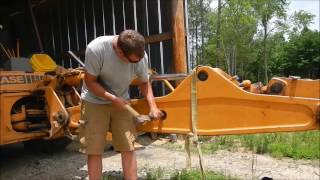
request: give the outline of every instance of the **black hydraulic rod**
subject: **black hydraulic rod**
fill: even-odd
[[[32,4],[31,0],[28,0],[28,4],[30,12],[30,13],[32,20],[34,28],[38,43],[41,53],[45,52],[44,51],[42,42],[40,36],[36,20],[34,14],[32,6]]]
[[[75,61],[76,60],[82,67],[85,67],[85,64],[80,60],[81,59],[77,57],[72,51],[68,51],[69,55],[71,55]]]

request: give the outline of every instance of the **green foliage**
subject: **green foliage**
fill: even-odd
[[[243,79],[249,79],[254,82],[259,81],[265,81],[266,78],[274,76],[283,76],[294,75],[301,76],[305,78],[320,78],[319,36],[319,32],[309,30],[308,27],[313,20],[314,16],[306,11],[300,11],[296,12],[289,18],[287,18],[286,10],[288,6],[288,1],[284,0],[230,0],[226,1],[222,0],[221,21],[220,25],[221,29],[221,50],[217,49],[217,8],[211,11],[207,8],[201,9],[198,1],[190,0],[192,3],[192,11],[189,25],[193,24],[191,28],[191,37],[193,37],[191,45],[194,49],[196,44],[198,51],[190,57],[198,60],[200,53],[204,60],[200,63],[213,66],[217,66],[216,57],[220,53],[220,68],[232,75],[237,74]],[[203,18],[200,18],[198,10],[202,10]],[[201,36],[204,36],[205,42],[200,42]],[[204,32],[200,32],[200,26],[204,27]],[[199,23],[200,19],[206,22]],[[202,47],[204,52],[199,53]],[[203,1],[208,4],[211,1]],[[276,21],[271,20],[276,17]]]
[[[164,177],[165,173],[165,169],[163,168],[157,167],[159,168],[151,169],[147,169],[147,172],[146,179],[150,180],[154,180],[161,179]]]
[[[212,27],[210,23],[213,23],[209,20],[210,4],[212,0],[188,0],[188,9],[189,17],[188,15],[189,23],[189,36],[190,40],[189,40],[191,48],[189,50],[192,59],[191,60],[191,66],[194,67],[199,64],[203,64],[204,63],[203,58],[205,55],[204,48],[206,47],[202,46],[202,45],[207,37],[212,36],[214,33],[211,28]]]
[[[236,143],[235,139],[230,136],[218,136],[216,137],[211,137],[211,139],[207,141],[205,139],[201,138],[199,138],[199,140],[202,144],[201,143],[201,148],[204,153],[208,153],[209,154],[214,152],[220,149],[223,149],[232,150]],[[210,143],[205,143],[208,142]]]
[[[199,7],[199,1],[193,0],[188,0],[191,1],[192,10],[190,24],[192,41],[191,46],[198,50],[204,48],[202,54],[204,58],[203,64],[217,65],[216,58],[219,53],[223,62],[218,66],[232,75],[237,74],[243,79],[249,79],[253,82],[260,81],[265,81],[268,77],[277,76],[287,76],[292,75],[315,79],[320,77],[320,35],[318,31],[314,31],[307,29],[315,16],[305,11],[296,12],[289,18],[287,18],[286,10],[289,0],[222,0],[221,21],[221,51],[217,47],[217,25],[218,15],[217,8],[211,11],[206,7]],[[285,134],[252,135],[248,136],[231,136],[214,138],[209,140],[203,139],[202,147],[204,152],[211,153],[221,148],[228,149],[232,149],[239,144],[259,153],[269,153],[277,157],[287,157],[313,159],[319,158],[320,145],[319,132],[305,133],[309,136],[304,139],[304,133],[295,135]],[[199,55],[198,51],[191,56],[197,59]],[[204,32],[199,32],[200,26],[205,26]],[[317,140],[310,141],[315,133],[317,137]],[[206,40],[203,42],[199,42],[202,36]],[[205,17],[200,18],[200,10]],[[199,23],[200,19],[207,22]],[[278,18],[274,22],[272,18]]]
[[[192,180],[201,179],[201,174],[200,170],[196,169],[192,169],[174,170],[175,171],[165,169],[163,168],[157,168],[155,169],[147,169],[147,175],[146,179],[151,180],[165,179],[176,180]],[[224,176],[223,174],[210,171],[207,171],[206,174],[207,179],[210,180],[227,180],[235,179],[235,178]]]
[[[176,172],[170,179],[175,180],[192,180],[201,179],[201,172],[198,170],[193,169],[191,170],[184,170]],[[213,171],[208,171],[207,173],[206,171],[206,176],[207,180],[229,180],[234,179],[236,178],[227,177],[220,173],[212,172]]]
[[[200,147],[201,147],[203,153],[211,154],[212,153],[220,149],[224,149],[231,150],[237,145],[237,140],[232,136],[217,136],[213,137],[209,136],[199,136]],[[184,151],[185,151],[185,146],[184,144],[172,143],[171,142],[169,143],[164,144],[164,148],[165,147],[171,150]],[[197,149],[195,145],[191,144],[191,152],[197,153]]]
[[[315,16],[315,15],[312,14],[303,10],[301,10],[297,12],[294,12],[293,16],[291,18],[292,24],[293,22],[294,27],[293,31],[295,32],[300,31],[304,29],[307,29],[309,25],[310,25],[313,20]]]
[[[149,180],[158,180],[162,179],[175,180],[196,180],[201,179],[201,171],[198,169],[189,169],[175,170],[158,167],[156,168],[143,168],[142,171],[145,176],[138,178]],[[205,172],[207,180],[233,180],[237,179],[229,176],[226,176],[221,173],[219,173],[211,171],[207,171]],[[123,179],[123,175],[121,171],[117,172],[110,172],[102,177],[105,180],[114,180]]]
[[[288,157],[296,159],[320,159],[320,134],[316,132],[310,132],[306,133],[298,133],[292,134],[292,133],[287,136],[285,136],[281,134],[278,141],[270,143],[267,148],[268,148],[267,151],[276,157]]]
[[[274,41],[279,43],[272,48],[273,54],[272,52],[270,67],[270,74],[280,76],[298,75],[304,78],[320,78],[320,49],[319,51],[320,43],[320,35],[318,31],[311,31],[306,29],[300,33],[302,34],[296,34],[291,36],[289,41]]]
[[[261,22],[263,26],[266,24],[268,24],[270,20],[274,17],[279,17],[277,18],[285,17],[286,15],[285,11],[288,4],[286,0],[252,0],[254,1],[249,1],[253,4],[255,11],[256,15]]]
[[[314,32],[306,30],[299,35],[291,37],[290,41],[284,47],[285,54],[284,61],[285,61],[284,68],[284,75],[291,75],[295,74],[299,75],[303,77],[318,78],[320,77],[319,71],[320,59],[320,53],[319,49],[320,45],[320,35],[318,31]]]
[[[220,67],[226,71],[231,74],[236,74],[236,61],[243,63],[246,59],[247,60],[251,58],[247,56],[240,56],[240,54],[243,55],[242,51],[246,51],[246,45],[251,43],[252,38],[256,32],[257,26],[256,27],[257,21],[253,13],[253,8],[249,1],[237,0],[233,0],[225,3],[222,10],[221,19],[221,54],[223,61],[222,65],[220,62]],[[217,40],[215,35],[209,37],[205,45],[205,58],[210,65],[214,66],[218,63],[215,60],[218,53],[216,47]],[[210,27],[214,33],[216,26],[217,16],[216,12],[213,12],[208,15]]]
[[[219,149],[235,150],[240,147],[244,147],[259,154],[264,154],[268,153],[275,157],[288,157],[296,159],[320,159],[320,131],[311,131],[309,132],[285,133],[257,134],[258,135],[238,135],[226,136],[214,137],[210,139],[203,141],[202,148],[204,153],[211,153]]]

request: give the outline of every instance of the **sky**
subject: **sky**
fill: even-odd
[[[315,17],[312,24],[309,27],[310,29],[319,31],[320,27],[319,23],[320,19],[319,17],[320,5],[320,0],[288,0],[289,6],[287,10],[288,17],[296,11],[303,10],[315,15]],[[218,0],[213,0],[210,6],[212,7],[210,8],[216,8],[218,5]]]

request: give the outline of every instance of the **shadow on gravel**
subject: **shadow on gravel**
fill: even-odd
[[[41,180],[45,179],[54,180],[58,179],[61,180],[85,179],[87,175],[86,164],[86,156],[78,152],[79,143],[73,142],[60,141],[53,144],[48,144],[40,142],[40,147],[38,143],[30,144],[17,143],[8,145],[0,146],[0,179],[7,180],[15,179],[24,180],[24,179]],[[104,153],[103,157],[109,157],[118,153],[109,150]]]
[[[39,180],[47,179],[52,180],[70,180],[85,179],[87,176],[87,172],[86,165],[87,161],[86,156],[78,152],[79,144],[74,141],[72,142],[66,139],[61,139],[63,140],[46,142],[42,141],[34,141],[23,144],[24,143],[17,143],[8,145],[0,146],[0,180],[8,180],[15,179],[22,180],[26,179]],[[136,151],[139,156],[149,156],[142,151],[147,146],[155,142],[147,135],[138,137],[138,144]],[[122,172],[116,173],[116,171],[108,171],[103,174],[110,179],[122,179]],[[111,150],[111,145],[107,146],[103,155],[103,159],[117,155],[118,153]],[[122,163],[120,161],[114,163]]]
[[[103,173],[103,180],[124,180],[123,174],[122,171],[107,171]],[[148,178],[146,177],[141,177],[141,174],[140,177],[138,173],[139,178],[138,176],[138,180],[148,180]]]

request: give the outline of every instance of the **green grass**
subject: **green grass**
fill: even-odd
[[[312,131],[310,132],[288,133],[279,133],[256,135],[246,135],[240,136],[241,143],[246,147],[255,152],[261,154],[268,153],[275,157],[288,157],[296,159],[320,159],[320,131]]]
[[[201,179],[201,171],[197,169],[190,169],[174,170],[162,168],[161,167],[155,168],[144,167],[141,172],[137,173],[139,174],[139,178],[137,179],[150,180],[197,180]],[[205,175],[206,175],[207,180],[236,180],[236,178],[228,176],[226,176],[221,173],[219,173],[211,171],[206,171]],[[105,172],[103,176],[103,180],[122,180],[123,178],[123,173],[120,171],[108,171],[110,172]]]
[[[200,170],[194,169],[187,169],[171,171],[170,170],[166,170],[162,168],[159,168],[155,169],[148,169],[146,179],[149,180],[167,179],[174,180],[196,180],[201,179],[201,174]],[[207,180],[227,180],[236,179],[231,177],[230,177],[222,175],[224,174],[214,172],[212,171],[208,171],[207,170],[206,175]]]
[[[163,179],[165,176],[167,179],[166,174],[167,174],[169,173],[164,171],[167,171],[163,168],[157,167],[159,168],[151,169],[146,169],[146,174],[147,172],[146,179],[151,180]]]
[[[320,131],[310,131],[308,132],[282,133],[259,134],[257,135],[231,135],[227,136],[205,137],[200,137],[199,139],[203,153],[208,154],[212,153],[220,149],[223,149],[231,151],[236,151],[240,148],[252,151],[259,154],[269,154],[275,157],[279,158],[284,157],[288,157],[296,159],[320,159]],[[170,149],[179,150],[184,150],[184,146],[180,145],[170,144],[165,145]],[[195,146],[192,146],[192,152],[196,152]]]

